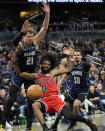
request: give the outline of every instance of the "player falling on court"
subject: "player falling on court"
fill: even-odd
[[[44,2],[41,4],[43,5],[42,10],[45,14],[45,17],[41,28],[38,34],[34,35],[35,30],[31,28],[30,25],[29,21],[27,19],[23,24],[21,32],[17,35],[13,42],[14,47],[15,45],[16,51],[16,60],[18,63],[19,67],[22,72],[30,72],[30,73],[34,72],[37,64],[37,52],[36,48],[41,40],[42,40],[45,35],[48,28],[50,17],[50,9],[49,4],[48,4]],[[17,75],[16,71],[15,71],[12,78],[12,82],[11,87],[9,93],[9,97],[7,102],[4,108],[2,119],[2,125],[4,129],[5,127],[6,121],[7,121],[9,117],[9,113],[13,104],[17,97],[17,95],[20,89],[21,89],[21,86],[24,82],[25,89],[26,89],[31,85],[33,84],[33,81],[28,80],[24,79],[21,77]],[[27,125],[26,130],[31,130],[32,120],[33,114],[32,105],[32,101],[28,99],[27,101],[28,105],[27,114]]]
[[[46,55],[42,56],[41,61],[40,59],[41,69],[41,73],[34,73],[20,72],[18,66],[17,67],[17,71],[21,77],[25,78],[26,79],[35,80],[36,78],[37,84],[41,86],[43,90],[43,94],[40,101],[35,101],[35,103],[33,105],[33,110],[36,117],[40,123],[43,129],[43,131],[49,131],[49,130],[46,123],[44,118],[43,113],[48,113],[59,112],[57,113],[61,115],[59,116],[63,116],[70,121],[81,122],[82,122],[88,125],[92,130],[93,131],[97,131],[97,127],[88,119],[86,119],[78,115],[74,115],[70,110],[70,108],[66,105],[64,103],[59,96],[58,93],[56,82],[56,76],[61,75],[63,74],[71,71],[70,59],[69,58],[71,57],[67,57],[67,62],[68,60],[67,67],[62,68],[56,67],[57,61],[57,57],[56,55],[47,53]],[[66,50],[63,52],[67,55],[68,55],[68,51]],[[51,128],[50,131],[53,131]]]

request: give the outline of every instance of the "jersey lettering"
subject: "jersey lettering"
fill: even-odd
[[[56,82],[50,74],[45,74],[47,75],[43,74],[40,74],[40,72],[37,76],[37,84],[41,86],[43,91],[43,95],[42,98],[46,97],[50,95],[50,96],[53,95],[57,95],[58,93]]]
[[[88,72],[84,72],[83,70],[83,66],[84,62],[83,61],[77,66],[76,67],[73,63],[72,65],[72,69],[67,81],[68,83],[68,86],[71,88],[77,87],[78,88],[85,88],[86,87],[87,89],[88,85],[88,80],[87,82],[88,76]],[[68,82],[69,80],[71,82]]]
[[[80,77],[74,77],[74,83],[76,84],[80,84]]]
[[[33,65],[33,57],[27,57],[26,65]]]
[[[47,86],[46,85],[42,85],[42,87],[43,93],[47,93]]]

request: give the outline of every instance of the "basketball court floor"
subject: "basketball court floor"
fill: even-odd
[[[88,118],[92,119],[94,123],[98,126],[98,131],[105,131],[105,114],[94,114],[96,115],[88,116]],[[78,122],[77,126],[75,126],[75,128],[71,131],[91,131],[85,124],[81,123]],[[24,125],[22,126],[11,127],[4,130],[2,129],[0,129],[0,131],[25,131],[25,126]],[[33,130],[31,131],[42,131],[42,126],[41,128],[40,124],[36,123],[33,123]],[[67,125],[63,125],[60,123],[58,127],[58,131],[66,131],[68,126]],[[52,126],[50,125],[53,124],[54,120],[50,121],[47,122],[48,127]]]

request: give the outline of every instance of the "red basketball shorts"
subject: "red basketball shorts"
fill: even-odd
[[[48,97],[47,97],[42,100],[42,101],[45,105],[46,109],[46,113],[51,113],[56,112],[60,113],[59,112],[62,108],[64,105],[64,103],[58,95],[53,95]]]

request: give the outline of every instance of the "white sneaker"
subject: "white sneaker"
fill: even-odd
[[[49,121],[53,120],[52,119],[50,116],[46,119]]]
[[[6,120],[6,126],[7,128],[11,128],[12,127],[11,124],[9,124]]]

